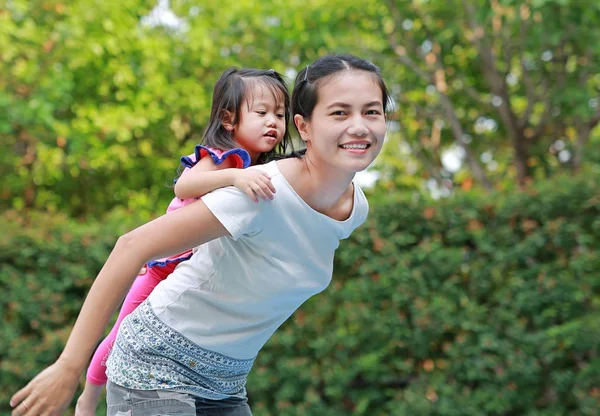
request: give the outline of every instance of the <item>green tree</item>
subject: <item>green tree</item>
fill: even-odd
[[[1,206],[18,208],[33,207],[65,211],[75,216],[100,215],[117,206],[146,216],[160,212],[172,193],[168,189],[180,155],[188,153],[201,137],[208,117],[212,86],[223,69],[230,65],[272,67],[293,77],[298,68],[329,52],[350,52],[374,60],[382,69],[395,101],[395,110],[390,116],[390,136],[379,164],[382,181],[397,187],[417,188],[432,180],[443,190],[457,183],[467,187],[474,181],[487,188],[523,183],[567,168],[579,170],[599,161],[598,142],[600,71],[600,6],[576,1],[436,1],[380,0],[366,4],[357,0],[237,2],[199,4],[180,0],[171,1],[172,24],[162,23],[147,2],[132,0],[121,2],[10,0],[0,7],[0,140],[5,151],[0,152],[0,172],[5,180],[0,186]],[[456,173],[442,163],[449,154],[462,160]]]
[[[388,0],[355,22],[366,31],[372,32],[374,25],[379,36],[387,40],[379,58],[392,82],[399,109],[395,115],[402,129],[402,137],[441,186],[449,182],[441,180],[448,176],[441,164],[442,153],[450,148],[459,149],[464,158],[467,173],[488,189],[506,175],[522,185],[530,178],[549,175],[564,167],[580,168],[594,129],[600,120],[600,104],[598,100],[600,88],[600,58],[599,37],[600,6],[574,1],[482,1],[418,2]]]

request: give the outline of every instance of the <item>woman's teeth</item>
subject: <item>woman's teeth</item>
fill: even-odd
[[[368,146],[368,144],[346,144],[344,145],[340,145],[341,148],[348,149],[366,149]]]

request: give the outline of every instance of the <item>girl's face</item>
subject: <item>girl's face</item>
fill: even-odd
[[[248,151],[254,163],[261,153],[268,152],[274,149],[276,145],[281,142],[286,130],[284,102],[283,96],[277,98],[270,89],[260,83],[254,83],[254,85],[249,87],[247,97],[242,104],[239,121],[232,126],[233,138],[238,145]]]
[[[322,79],[319,85],[317,102],[309,121],[298,115],[294,117],[303,140],[307,142],[307,152],[327,165],[352,173],[362,171],[372,163],[381,150],[386,132],[386,122],[382,97],[382,91],[375,77],[366,71],[352,70],[337,73],[328,79]]]

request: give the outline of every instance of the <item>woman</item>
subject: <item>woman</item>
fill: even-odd
[[[388,102],[387,90],[376,66],[360,58],[344,55],[320,58],[298,74],[292,96],[292,112],[295,124],[306,147],[305,153],[256,167],[267,172],[277,192],[273,200],[256,203],[235,188],[220,189],[187,206],[144,225],[120,238],[92,287],[65,348],[57,362],[42,372],[12,398],[13,415],[53,415],[62,413],[71,400],[79,378],[106,324],[143,264],[149,260],[198,247],[191,259],[179,265],[170,278],[160,283],[148,299],[123,321],[108,363],[108,414],[206,414],[251,415],[245,396],[245,380],[257,353],[272,334],[303,302],[326,287],[331,279],[334,253],[341,241],[366,219],[368,207],[364,194],[352,181],[355,173],[368,168],[380,151],[386,133],[385,112]]]

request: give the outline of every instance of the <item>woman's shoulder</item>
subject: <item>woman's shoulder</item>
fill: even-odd
[[[253,167],[250,168],[255,169],[259,169],[264,172],[268,174],[271,179],[272,179],[278,176],[281,176],[281,172],[278,167],[277,163],[278,162],[274,160],[263,164],[251,166]]]

